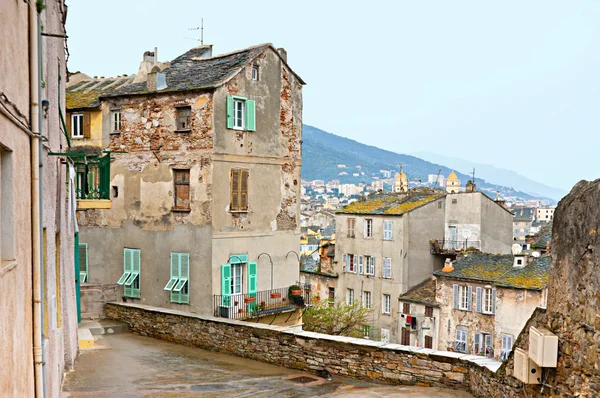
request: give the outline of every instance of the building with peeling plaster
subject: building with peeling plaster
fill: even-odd
[[[248,296],[255,297],[259,292],[294,285],[299,280],[299,224],[303,80],[289,67],[285,50],[264,44],[222,55],[212,56],[212,46],[196,47],[169,62],[157,62],[157,52],[146,52],[137,76],[106,79],[80,79],[68,88],[70,129],[77,137],[82,151],[104,150],[110,157],[110,195],[102,204],[81,200],[78,213],[87,266],[88,283],[122,284],[124,300],[209,315],[228,316],[249,311]],[[102,131],[99,140],[74,129],[74,115],[100,111]],[[88,175],[81,179],[93,186],[96,177]]]

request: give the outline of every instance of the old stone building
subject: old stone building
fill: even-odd
[[[513,343],[536,308],[546,306],[547,290],[551,258],[547,256],[537,258],[524,255],[470,254],[434,273],[437,279],[436,300],[440,307],[438,348],[442,349],[491,357],[500,360],[507,358],[512,349]]]
[[[435,277],[431,277],[410,289],[399,297],[399,309],[400,313],[399,326],[401,339],[400,343],[404,345],[421,347],[438,350],[440,322],[440,305],[436,300],[436,288],[437,286]]]
[[[167,63],[158,62],[156,52],[146,52],[137,76],[130,82],[128,78],[82,80],[68,88],[70,118],[87,103],[99,104],[102,115],[102,145],[82,137],[82,145],[108,151],[111,158],[108,186],[108,206],[86,206],[78,214],[81,226],[81,242],[86,244],[89,283],[120,283],[126,300],[203,314],[228,316],[250,312],[244,297],[277,288],[286,288],[299,280],[298,257],[286,255],[299,248],[299,219],[303,80],[288,67],[286,51],[265,44],[213,57],[211,45],[196,47]],[[83,179],[93,183],[94,176]]]
[[[64,373],[72,368],[77,354],[77,313],[75,295],[75,274],[73,265],[75,225],[72,209],[74,204],[68,189],[68,166],[61,157],[51,155],[68,147],[68,141],[62,131],[61,117],[64,113],[64,94],[66,78],[65,33],[66,6],[62,0],[46,0],[43,7],[36,7],[36,2],[4,1],[0,3],[1,24],[0,63],[0,397],[59,397]]]

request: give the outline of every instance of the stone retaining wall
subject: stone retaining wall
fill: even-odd
[[[117,284],[102,284],[82,283],[80,288],[81,298],[81,315],[82,319],[104,319],[104,305],[108,302],[113,302],[120,299],[121,287]]]
[[[220,318],[204,317],[178,311],[127,303],[108,303],[105,307],[105,313],[110,318],[128,323],[131,331],[146,336],[266,362],[289,368],[310,371],[325,369],[333,374],[360,379],[376,380],[397,384],[411,384],[469,389],[472,383],[477,388],[472,391],[476,396],[485,397],[493,396],[480,381],[483,377],[493,378],[494,372],[501,364],[496,361],[471,355],[391,344],[362,339],[326,335],[289,328],[237,321]],[[516,391],[520,390],[520,384],[514,380],[517,387]]]

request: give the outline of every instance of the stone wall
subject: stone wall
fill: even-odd
[[[81,296],[80,302],[81,306],[81,315],[82,319],[105,319],[104,309],[104,305],[109,302],[118,301],[122,294],[121,287],[117,284],[99,284],[83,283],[80,290]]]
[[[498,362],[470,355],[391,344],[368,340],[326,335],[288,328],[209,317],[203,317],[178,311],[127,303],[108,303],[105,308],[106,315],[110,318],[128,323],[131,331],[142,335],[261,361],[299,370],[314,371],[325,369],[333,374],[360,379],[376,380],[396,384],[414,384],[424,386],[441,386],[468,389],[473,377],[469,375],[475,368],[477,375],[484,373],[483,367],[498,368]],[[488,393],[483,391],[477,396],[488,397]]]

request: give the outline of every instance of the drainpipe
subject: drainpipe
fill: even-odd
[[[35,397],[45,397],[45,380],[43,336],[43,298],[42,249],[41,240],[42,236],[41,215],[41,197],[40,193],[41,183],[41,143],[39,134],[41,125],[40,110],[40,85],[40,36],[38,16],[34,8],[30,6],[29,14],[30,100],[30,115],[32,135],[31,140],[31,182],[32,218],[32,267],[33,289],[33,344],[35,391]]]

